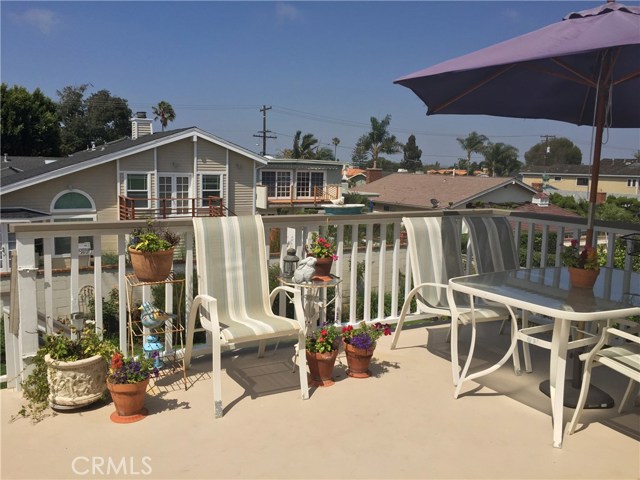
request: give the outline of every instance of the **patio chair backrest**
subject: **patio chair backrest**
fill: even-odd
[[[434,283],[446,286],[450,278],[464,275],[461,250],[461,217],[446,216],[444,217],[404,217],[403,222],[407,232],[408,248],[411,265],[413,284]],[[445,287],[428,286],[422,289],[416,297],[421,310],[428,311],[433,308],[449,309]]]
[[[513,230],[507,218],[503,216],[495,216],[489,217],[479,216],[475,217],[471,216],[464,218],[468,228],[476,266],[477,273],[488,273],[516,269],[520,268],[519,258],[514,239]]]
[[[213,296],[217,301],[218,318],[223,327],[222,334],[228,340],[267,335],[291,328],[290,323],[281,321],[273,313],[270,307],[265,236],[262,217],[249,215],[233,217],[207,217],[193,219],[196,242],[198,293]]]

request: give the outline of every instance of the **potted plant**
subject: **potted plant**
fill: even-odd
[[[125,357],[118,351],[112,354],[106,384],[114,403],[115,409],[110,418],[114,423],[132,423],[143,419],[148,412],[144,405],[145,394],[151,375],[158,376],[158,369],[154,367],[154,361],[158,353],[154,351],[149,358],[141,357]]]
[[[391,327],[387,324],[383,324],[379,322],[372,324],[367,324],[364,320],[355,328],[351,325],[343,327],[341,332],[341,336],[345,345],[345,351],[348,367],[347,374],[352,377],[357,378],[366,378],[370,376],[369,366],[376,344],[377,339],[384,335],[386,336],[391,334]]]
[[[581,288],[592,288],[600,271],[600,261],[597,249],[590,246],[585,246],[581,251],[577,240],[573,239],[570,244],[563,249],[561,256],[564,265],[568,267],[571,286]]]
[[[307,334],[306,341],[306,357],[310,372],[310,382],[312,386],[330,386],[334,384],[332,376],[333,370],[341,341],[341,334],[339,329],[334,323],[321,325],[318,329],[312,330]]]
[[[315,271],[315,277],[325,280],[330,279],[330,272],[334,260],[337,260],[335,242],[331,239],[321,236],[316,231],[312,235],[311,242],[307,247],[307,255],[316,258]]]
[[[79,408],[92,404],[101,398],[105,391],[105,381],[108,369],[108,361],[116,347],[111,341],[102,339],[96,330],[94,321],[85,321],[81,331],[71,325],[70,329],[73,338],[60,332],[44,336],[44,344],[38,351],[34,359],[32,371],[22,384],[24,397],[28,403],[22,407],[18,415],[31,417],[32,421],[37,422],[44,418],[44,412],[48,405],[56,410],[67,410]]]
[[[167,229],[155,225],[153,221],[149,220],[146,226],[134,230],[131,234],[128,250],[131,260],[132,266],[138,280],[145,282],[156,282],[164,280],[168,277],[172,267],[173,256],[175,247],[180,242],[180,237]]]

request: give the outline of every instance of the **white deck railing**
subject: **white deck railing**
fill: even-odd
[[[341,216],[307,215],[263,216],[267,239],[281,246],[281,253],[289,246],[295,246],[299,257],[304,256],[304,245],[312,231],[325,233],[330,225],[336,236],[338,258],[333,272],[344,280],[336,289],[336,319],[353,323],[363,320],[393,322],[397,319],[404,300],[403,293],[411,290],[410,264],[401,239],[401,216],[482,215],[509,215],[513,223],[517,243],[523,234],[528,234],[527,256],[522,266],[534,266],[537,259],[546,264],[551,255],[555,255],[555,264],[560,265],[560,252],[565,234],[578,238],[586,232],[586,221],[582,219],[514,213],[500,210],[484,209],[480,210],[452,210],[428,212],[396,212]],[[95,291],[95,317],[97,329],[103,327],[103,297],[107,294],[101,257],[104,252],[102,245],[117,244],[117,284],[119,299],[119,345],[124,352],[128,350],[127,332],[126,261],[126,241],[132,229],[144,225],[146,221],[122,221],[117,222],[84,222],[17,224],[10,227],[16,235],[17,262],[14,266],[17,277],[11,297],[18,300],[11,308],[11,315],[5,317],[5,331],[7,362],[7,373],[0,381],[8,381],[10,386],[19,388],[19,382],[25,377],[25,368],[38,350],[38,331],[51,332],[62,302],[68,304],[68,312],[78,312],[78,293],[81,286],[81,271],[79,266],[78,239],[82,236],[93,236],[94,268],[81,270],[93,275],[91,283]],[[161,223],[185,237],[183,256],[184,261],[186,309],[183,315],[188,318],[190,301],[194,295],[192,284],[194,270],[193,231],[191,219],[167,219]],[[68,287],[60,291],[55,289],[52,262],[55,238],[71,236],[70,268],[66,274]],[[613,266],[613,244],[622,235],[640,232],[640,225],[597,222],[596,233],[608,248],[607,266]],[[38,269],[34,246],[37,239],[42,239],[44,266]],[[547,238],[554,229],[559,233],[554,249],[546,249]],[[532,233],[539,231],[542,235],[541,247],[536,245]],[[626,257],[624,269],[632,269],[632,257]],[[150,290],[144,286],[143,298],[149,298]],[[279,229],[279,237],[270,236],[272,229]],[[390,300],[389,311],[385,314],[385,299]],[[170,299],[171,287],[167,287],[165,298]],[[358,314],[359,299],[363,306]],[[406,276],[400,285],[401,273]],[[279,307],[284,308],[284,298]]]

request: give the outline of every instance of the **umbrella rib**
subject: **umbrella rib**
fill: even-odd
[[[434,108],[432,114],[436,114],[441,110],[456,102],[470,93],[474,91],[495,79],[516,66],[514,63],[513,65],[509,65],[483,80],[483,81],[474,85],[462,92],[458,95],[454,97],[440,105]]]

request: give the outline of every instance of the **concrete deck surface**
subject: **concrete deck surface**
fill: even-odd
[[[333,387],[312,389],[309,401],[299,400],[298,374],[291,374],[292,347],[282,346],[258,360],[252,351],[226,356],[223,361],[223,398],[226,415],[218,421],[213,418],[211,355],[195,358],[189,373],[189,390],[183,391],[179,375],[163,379],[146,400],[150,415],[141,422],[122,426],[108,420],[114,406],[104,401],[77,413],[60,413],[35,425],[24,419],[11,422],[22,401],[17,392],[5,389],[1,394],[2,427],[1,479],[151,478],[156,479],[287,479],[291,478],[370,479],[636,479],[640,477],[640,407],[619,415],[616,410],[586,410],[584,414],[585,428],[565,438],[562,450],[553,448],[549,399],[539,392],[538,385],[548,374],[548,351],[533,347],[534,373],[515,376],[510,362],[492,374],[469,383],[458,400],[453,399],[449,346],[445,341],[447,327],[443,324],[424,324],[404,329],[397,350],[389,350],[390,337],[381,339],[374,355],[373,378],[349,379],[342,364],[336,366],[336,383]],[[497,335],[497,324],[482,325],[473,369],[498,359],[508,344],[508,335]],[[593,383],[611,393],[618,403],[624,391],[626,379],[601,367],[595,370]],[[565,423],[570,420],[573,410],[565,408]],[[462,346],[468,336],[466,331],[461,338]]]

